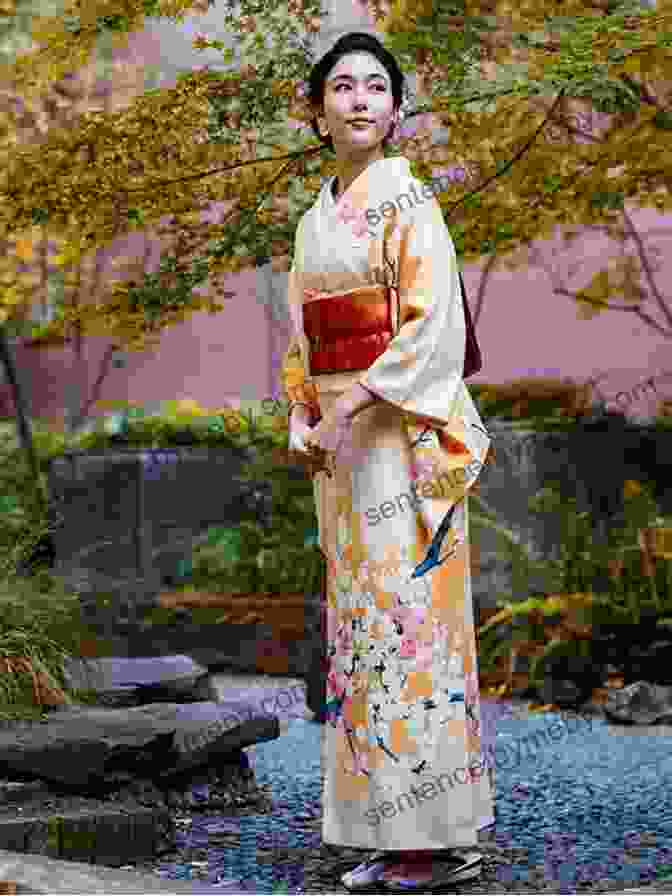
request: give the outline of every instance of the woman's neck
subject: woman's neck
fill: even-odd
[[[338,199],[363,172],[374,162],[381,160],[385,158],[384,154],[362,161],[355,162],[348,160],[341,162],[337,162],[337,169],[338,173],[332,185],[332,193],[335,199]]]

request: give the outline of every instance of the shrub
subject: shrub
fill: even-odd
[[[530,670],[531,682],[540,683],[544,663],[560,653],[589,653],[591,632],[595,625],[638,625],[643,615],[652,613],[659,618],[672,612],[672,559],[653,567],[641,542],[640,533],[648,527],[665,524],[666,520],[659,516],[649,488],[638,482],[628,480],[624,483],[625,523],[619,530],[611,531],[606,545],[594,544],[589,512],[577,512],[575,499],[565,500],[553,486],[546,486],[528,502],[532,513],[557,512],[561,514],[560,558],[535,560],[514,533],[494,520],[491,513],[471,514],[470,521],[474,526],[494,529],[513,562],[513,587],[510,593],[501,596],[497,603],[502,609],[479,628],[480,668],[485,675],[494,673],[500,656],[510,651],[517,640],[538,643],[538,655]],[[531,597],[527,594],[529,575],[533,569],[546,577],[543,590],[548,596]],[[599,577],[611,583],[606,594],[593,594],[594,583]],[[514,627],[502,636],[508,622]],[[477,495],[472,499],[481,502]]]

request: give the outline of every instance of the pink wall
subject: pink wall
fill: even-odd
[[[654,413],[658,399],[672,399],[672,345],[630,312],[609,311],[589,320],[577,319],[576,305],[569,297],[553,294],[548,275],[541,266],[516,271],[496,270],[490,275],[477,328],[485,368],[469,382],[501,382],[528,375],[571,377],[581,381],[605,372],[598,387],[614,407],[624,406],[629,414]],[[225,286],[237,292],[220,314],[197,313],[188,320],[165,331],[157,351],[127,354],[128,367],[110,370],[99,397],[150,402],[176,398],[193,398],[206,407],[270,397],[276,382],[270,339],[276,345],[276,354],[285,350],[290,331],[270,321],[257,295],[258,274],[252,270],[229,276]],[[58,417],[67,381],[77,376],[89,394],[109,340],[97,336],[85,339],[85,360],[81,370],[72,369],[73,353],[69,350],[35,350],[17,347],[18,366],[29,367],[34,416]],[[559,273],[581,262],[575,276],[562,282],[567,289],[579,290],[609,257],[608,240],[597,233],[578,239],[573,250],[555,256]],[[672,229],[672,216],[661,216],[651,209],[632,210],[632,219],[640,231]],[[668,252],[653,274],[662,296],[670,294],[672,263]],[[465,287],[473,311],[482,273],[477,265],[465,267]],[[142,234],[130,234],[124,252],[141,251],[146,241]],[[649,298],[646,310],[662,324],[663,318]],[[539,245],[545,257],[550,258],[551,242]],[[653,385],[637,390],[637,384],[653,376]],[[155,269],[159,260],[156,249],[147,269]],[[123,240],[116,251],[122,255]]]
[[[631,416],[654,413],[658,400],[672,399],[672,323],[668,323],[653,297],[646,298],[645,310],[668,334],[667,340],[631,311],[606,311],[589,320],[578,319],[578,305],[569,296],[553,294],[554,285],[574,293],[585,287],[595,273],[607,267],[608,258],[622,254],[621,246],[600,233],[585,232],[565,250],[561,237],[536,244],[544,263],[513,271],[496,270],[489,277],[477,331],[484,357],[484,369],[471,382],[487,381],[498,383],[528,375],[570,377],[581,382],[605,373],[597,387],[613,408],[624,407]],[[672,259],[664,251],[664,237],[672,233],[672,215],[661,215],[654,209],[625,206],[646,247],[656,286],[672,314]],[[479,266],[465,266],[465,286],[473,311],[481,275]],[[636,385],[652,375],[655,383],[647,389],[636,389]],[[615,306],[626,305],[622,296],[614,296],[608,301]],[[649,285],[643,274],[640,284],[648,293]],[[630,253],[635,251],[631,239],[624,248]],[[556,272],[554,278],[548,275],[546,268]]]
[[[548,275],[541,266],[516,271],[496,270],[490,275],[476,329],[484,358],[484,369],[470,381],[499,383],[527,375],[570,377],[581,381],[605,372],[598,387],[614,407],[625,407],[629,414],[654,413],[658,399],[672,399],[672,345],[630,312],[609,311],[587,321],[578,319],[575,303],[568,297],[553,294]],[[101,391],[100,398],[154,402],[177,398],[193,398],[206,407],[270,397],[277,382],[272,355],[285,350],[290,331],[270,320],[257,296],[258,273],[251,270],[229,276],[225,285],[237,294],[217,316],[201,312],[164,332],[158,350],[127,354],[127,368],[111,368]],[[66,383],[77,377],[89,395],[109,340],[101,337],[86,338],[82,369],[73,368],[74,356],[70,350],[37,350],[17,346],[17,364],[30,370],[33,416],[53,418],[62,410]],[[572,291],[584,286],[610,255],[606,239],[595,233],[578,240],[573,251],[556,257],[559,272],[581,261],[577,274],[563,284]],[[662,216],[650,209],[632,210],[632,219],[641,232],[653,227],[672,229],[672,216]],[[465,287],[473,311],[482,274],[479,266],[465,266]],[[654,274],[660,293],[669,295],[672,269],[669,253]],[[117,253],[143,250],[145,236],[131,233],[126,244],[120,240]],[[663,317],[653,311],[653,300],[647,300],[647,311],[661,323]],[[651,386],[637,390],[637,384],[653,376]],[[147,269],[155,269],[159,261],[156,250]],[[540,246],[550,258],[550,243]]]
[[[526,375],[570,377],[580,381],[605,372],[600,388],[614,407],[625,406],[629,414],[651,414],[660,398],[672,399],[672,344],[631,313],[610,311],[588,321],[577,319],[577,306],[570,298],[553,294],[553,286],[543,267],[536,265],[513,272],[498,269],[491,275],[476,329],[484,358],[484,370],[470,381],[499,383]],[[110,368],[99,398],[154,402],[178,398],[193,398],[206,407],[270,397],[277,382],[272,344],[276,355],[286,348],[289,330],[270,321],[257,295],[258,274],[252,270],[227,277],[226,286],[237,294],[217,316],[200,313],[164,332],[158,350],[129,354],[126,368]],[[17,362],[30,391],[33,416],[55,419],[62,415],[68,383],[80,383],[84,397],[90,393],[110,340],[96,336],[85,339],[83,364],[76,367],[72,350],[36,350],[17,345]],[[561,274],[576,266],[575,274],[561,284],[572,291],[587,285],[591,275],[606,265],[607,257],[620,253],[620,246],[597,233],[581,236],[566,252],[558,242],[559,253],[552,257],[553,241],[539,245],[543,257]],[[651,254],[657,287],[663,296],[672,297],[670,255],[662,252],[663,239],[672,229],[672,215],[660,215],[653,209],[628,209]],[[146,253],[146,271],[156,270],[159,262],[159,248],[138,232],[118,240],[102,254],[106,266],[115,258]],[[127,54],[144,53],[148,66],[157,61],[157,43],[145,34],[132,36]],[[474,311],[481,274],[480,265],[466,265],[463,274],[470,305]],[[654,383],[635,400],[632,391],[640,381],[655,376]],[[645,309],[662,325],[666,320],[650,298]],[[123,269],[108,272],[109,277],[123,277]]]
[[[120,399],[142,402],[156,402],[168,399],[194,398],[203,406],[213,408],[234,403],[239,399],[252,400],[271,396],[273,377],[272,351],[283,352],[288,343],[289,330],[277,324],[270,325],[263,305],[256,301],[257,273],[250,271],[232,277],[226,288],[236,289],[236,297],[228,300],[226,310],[216,315],[197,313],[184,322],[164,331],[158,350],[126,353],[127,365],[123,368],[111,367],[100,392],[100,400]],[[103,357],[111,341],[103,337],[93,336],[84,340],[84,360],[78,367],[71,349],[35,349],[22,345],[16,347],[17,367],[30,370],[29,376],[33,417],[57,418],[63,409],[66,384],[76,377],[82,385],[83,397],[88,396],[101,368]]]

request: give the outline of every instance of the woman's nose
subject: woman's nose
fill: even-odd
[[[366,111],[367,107],[367,102],[366,93],[362,93],[362,96],[355,94],[353,106],[355,111],[359,112]]]

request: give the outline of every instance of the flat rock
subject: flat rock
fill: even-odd
[[[31,813],[28,806],[24,812],[0,818],[0,848],[58,858],[92,862],[118,867],[131,861],[152,861],[158,854],[174,849],[176,844],[174,813],[166,806],[156,809],[133,805],[106,805],[87,810],[81,808],[56,812],[45,810]]]
[[[216,700],[216,692],[207,669],[186,655],[150,657],[110,657],[94,659],[71,659],[64,664],[65,682],[68,687],[94,690],[100,703],[110,706],[124,707],[159,702],[191,702]]]
[[[146,706],[118,709],[79,707],[58,712],[46,720],[15,730],[0,731],[0,774],[40,778],[74,792],[90,792],[111,787],[135,777],[162,779],[190,769],[215,763],[225,754],[279,737],[280,727],[277,716],[250,710],[247,699],[181,704],[155,703]]]
[[[24,781],[19,781],[15,782],[11,781],[0,780],[0,814],[3,806],[11,806],[12,811],[16,811],[17,805],[27,803],[36,798],[44,798],[48,793],[48,788],[46,782],[40,780]]]
[[[16,883],[18,893],[48,894],[88,894],[143,894],[162,892],[166,894],[193,893],[198,892],[196,881],[164,880],[153,874],[99,867],[83,862],[61,860],[37,854],[0,850],[0,881],[12,881]]]
[[[603,708],[606,717],[611,721],[624,724],[648,725],[665,722],[672,722],[672,687],[653,684],[646,681],[638,681],[617,690],[613,690],[608,696]]]
[[[672,685],[672,641],[665,639],[660,639],[644,644],[631,646],[627,652],[628,663],[625,669],[625,679],[627,684],[643,680],[668,687]]]

